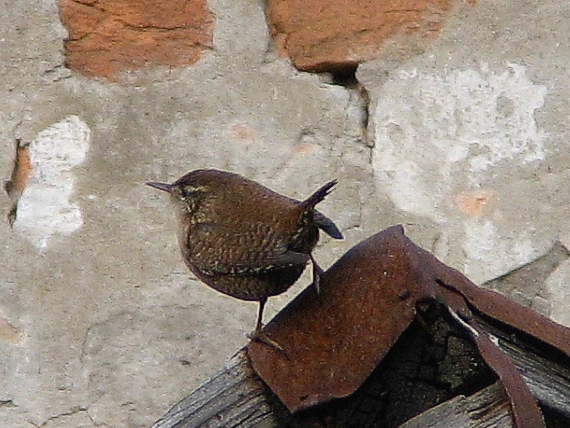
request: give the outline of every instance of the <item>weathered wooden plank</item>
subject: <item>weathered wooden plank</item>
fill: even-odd
[[[158,428],[237,427],[277,427],[293,421],[293,417],[286,414],[274,415],[275,406],[265,387],[252,370],[243,350],[234,356],[223,370],[175,406],[153,426]],[[508,334],[503,332],[498,342],[500,347],[505,351],[519,369],[532,392],[540,403],[570,418],[570,368],[522,347],[520,338],[516,344],[508,340]],[[505,409],[508,416],[508,404],[504,410],[504,397],[500,397],[501,402],[492,399],[495,389],[485,389],[473,396],[473,403],[484,402],[486,407],[480,407],[481,416],[476,415],[477,404],[470,404],[471,397],[458,397],[445,403],[448,407],[442,407],[449,415],[450,421],[457,421],[458,426],[478,428],[492,426],[512,426],[503,421]],[[499,336],[499,330],[493,329],[492,335]],[[497,425],[492,425],[486,417],[492,418]],[[469,421],[469,425],[461,425],[462,421]]]
[[[509,404],[499,383],[496,383],[470,396],[461,395],[432,408],[402,424],[399,428],[434,428],[438,427],[455,428],[481,428],[485,427],[502,428],[513,428]]]
[[[264,386],[249,365],[244,349],[231,359],[224,369],[176,405],[162,418],[154,424],[152,428],[169,428],[226,427],[273,427],[277,426],[274,415],[268,403]]]
[[[560,356],[555,353],[549,358],[529,344],[525,344],[522,340],[504,331],[486,324],[482,326],[492,335],[493,340],[500,349],[505,352],[521,373],[533,395],[540,403],[549,407],[570,418],[570,366],[558,363],[552,360]]]

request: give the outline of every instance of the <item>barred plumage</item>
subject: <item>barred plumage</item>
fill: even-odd
[[[263,307],[268,297],[284,292],[299,278],[309,260],[313,262],[313,282],[318,292],[320,269],[314,260],[311,253],[318,241],[320,228],[335,239],[342,239],[342,234],[332,221],[313,208],[327,196],[336,184],[336,180],[328,182],[304,201],[298,201],[279,194],[258,183],[233,173],[209,169],[191,171],[172,184],[149,182],[149,186],[168,192],[175,207],[178,221],[178,240],[183,257],[190,270],[207,285],[223,293],[241,299],[261,302],[254,337],[266,341],[261,332]]]

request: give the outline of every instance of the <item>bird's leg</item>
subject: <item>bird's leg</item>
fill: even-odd
[[[261,333],[263,326],[262,322],[263,318],[263,313],[265,305],[267,301],[266,297],[259,301],[259,306],[257,320],[256,322],[255,335],[257,335]]]
[[[318,265],[314,258],[312,254],[309,254],[312,263],[313,269],[313,285],[318,296],[320,293],[320,281],[321,277],[324,272],[322,268]]]
[[[252,340],[255,340],[271,347],[282,353],[287,356],[283,348],[276,342],[267,335],[263,330],[263,326],[262,322],[263,316],[263,312],[267,298],[265,297],[259,301],[259,308],[255,331],[247,336]]]

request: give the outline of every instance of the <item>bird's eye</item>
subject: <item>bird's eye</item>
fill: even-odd
[[[185,187],[184,186],[181,190],[181,194],[183,198],[187,198],[192,196],[195,192],[193,188]]]
[[[199,194],[203,192],[204,188],[202,187],[189,186],[187,185],[188,186],[183,186],[181,189],[181,196],[184,198],[194,198],[198,196]]]

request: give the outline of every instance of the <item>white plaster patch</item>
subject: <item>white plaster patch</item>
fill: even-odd
[[[49,238],[56,235],[69,235],[83,225],[82,215],[79,206],[70,202],[75,179],[72,169],[84,161],[89,147],[91,130],[78,116],[70,116],[65,119],[39,132],[35,140],[31,142],[29,147],[32,171],[26,187],[18,203],[17,218],[13,226],[15,230],[27,236],[34,246],[41,250],[47,247]]]
[[[386,91],[379,99],[374,116],[375,145],[373,153],[373,163],[378,182],[400,209],[441,221],[445,218],[439,206],[457,182],[456,177],[467,180],[474,188],[480,184],[480,173],[507,161],[522,166],[545,158],[544,145],[548,135],[537,127],[533,113],[543,105],[547,90],[545,86],[536,84],[528,79],[524,66],[510,63],[505,71],[495,74],[484,65],[478,70],[452,70],[438,74],[422,73],[415,70],[404,70],[385,86]]]
[[[497,172],[524,168],[545,158],[545,146],[548,136],[544,130],[539,129],[534,118],[535,111],[543,106],[547,92],[546,86],[534,83],[527,77],[525,66],[509,63],[504,71],[493,72],[484,64],[477,70],[445,70],[435,74],[412,70],[402,70],[383,86],[381,95],[377,95],[378,103],[372,117],[375,141],[373,152],[373,166],[378,187],[387,194],[399,210],[426,217],[443,225],[455,227],[442,232],[441,242],[452,242],[451,237],[463,228],[460,246],[465,255],[465,273],[476,281],[490,279],[526,262],[538,254],[530,236],[523,236],[517,226],[504,222],[504,214],[509,210],[509,206],[497,206],[499,200],[508,203],[509,195],[495,195],[496,190],[487,187]]]
[[[524,233],[519,236],[513,237],[506,234],[489,219],[471,218],[464,221],[464,229],[465,235],[462,247],[466,257],[464,273],[478,283],[504,274],[506,269],[517,267],[539,256],[539,251],[533,244],[531,237]]]

